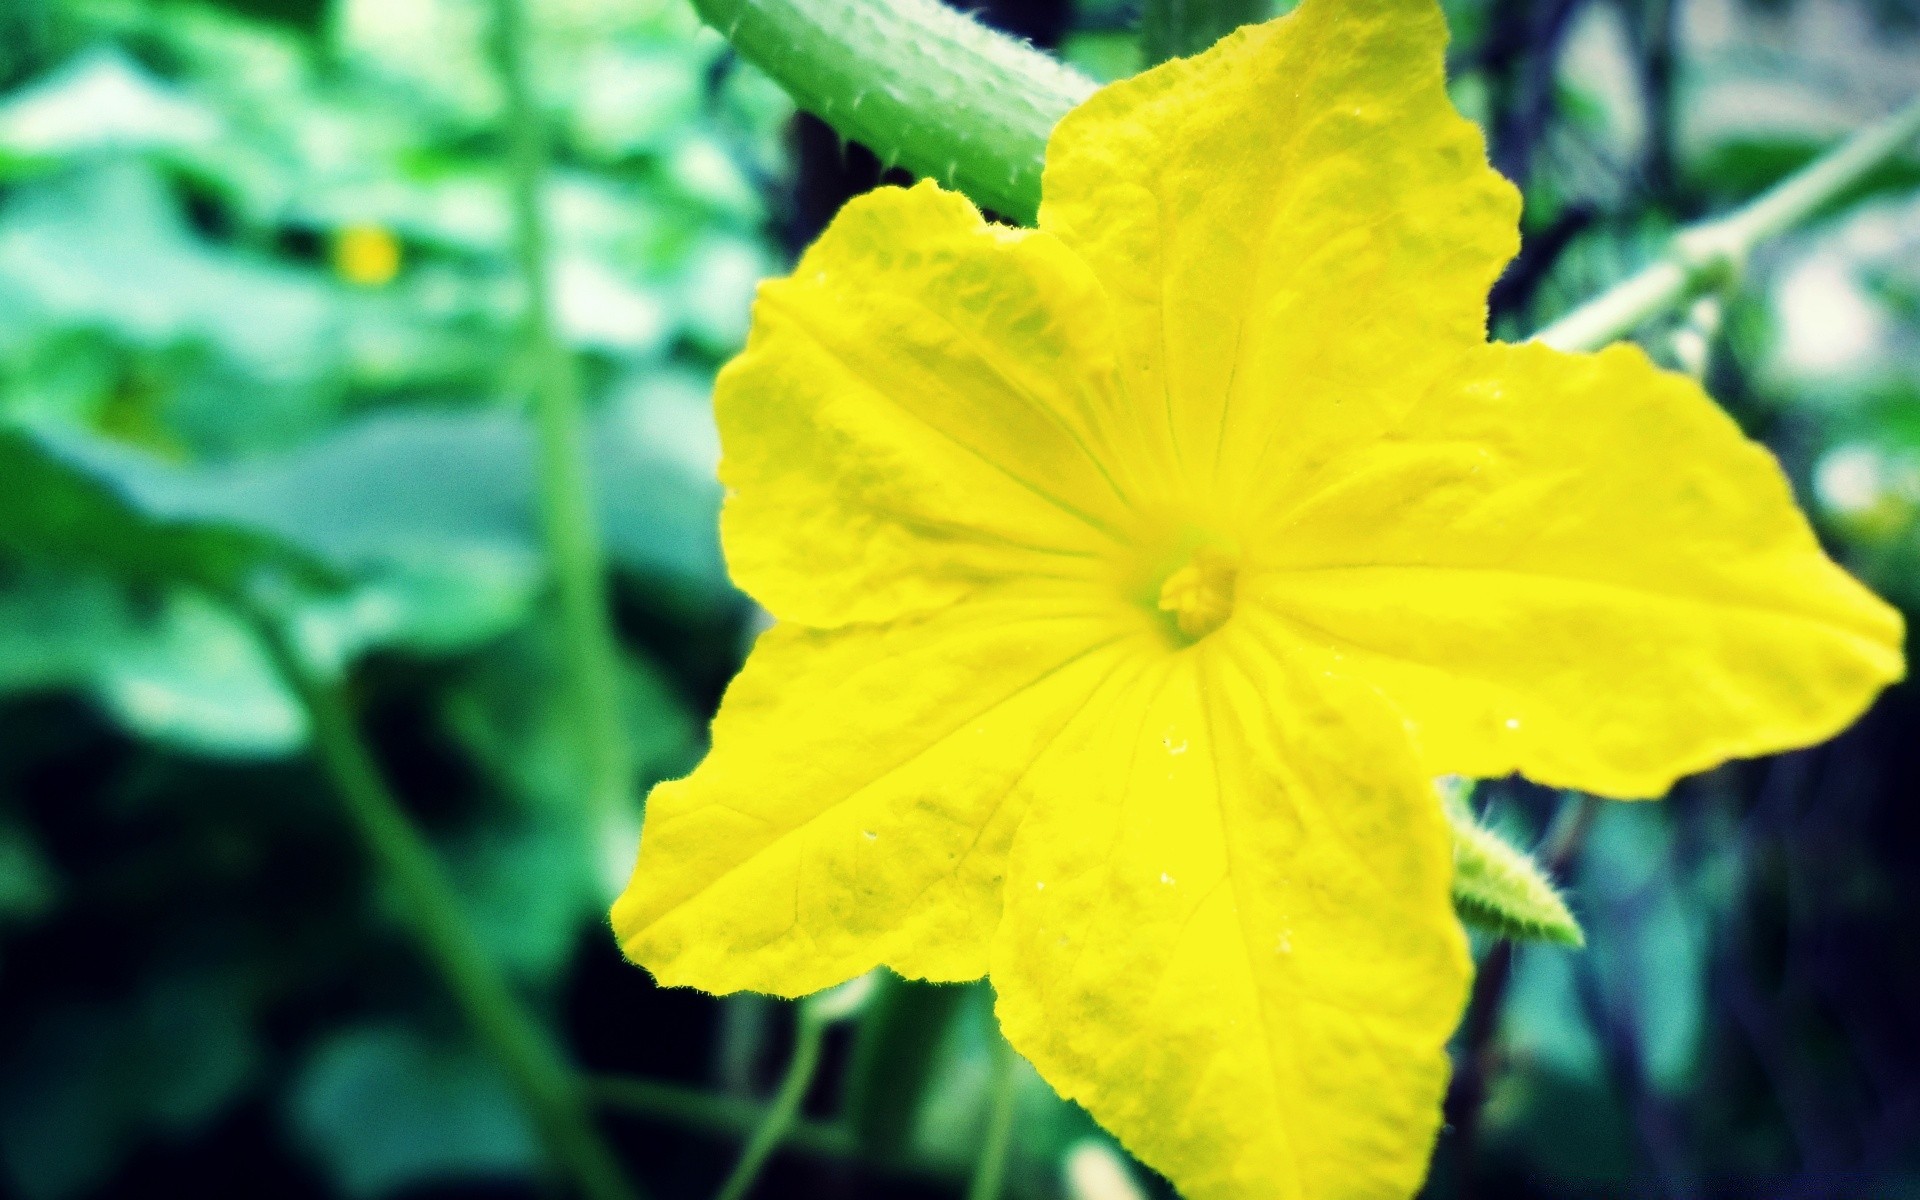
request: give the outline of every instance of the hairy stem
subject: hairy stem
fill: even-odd
[[[694,0],[695,9],[743,55],[782,85],[801,107],[822,118],[843,136],[869,146],[887,163],[942,181],[1010,219],[1031,224],[1038,211],[1046,140],[1060,118],[1094,91],[1095,83],[1024,43],[995,32],[935,0]]]
[[[753,1131],[733,1170],[717,1194],[716,1200],[743,1200],[757,1179],[766,1162],[780,1146],[794,1123],[818,1068],[827,1021],[816,1004],[803,1002],[799,1007],[793,1054],[776,1096]]]
[[[1920,138],[1920,98],[1893,115],[1862,130],[1743,207],[1727,215],[1697,224],[1675,236],[1664,256],[1536,333],[1534,339],[1567,351],[1592,351],[1625,337],[1649,320],[1736,277],[1757,245],[1794,228],[1822,211]]]
[[[541,190],[546,153],[527,60],[528,34],[522,0],[494,0],[496,50],[505,94],[515,251],[526,294],[526,332],[534,371],[535,409],[539,439],[539,483],[546,544],[558,603],[567,680],[588,781],[588,802],[600,820],[631,807],[633,782],[630,750],[621,718],[619,658],[608,610],[604,558],[594,511],[576,366],[555,328]]]
[[[634,1200],[636,1194],[589,1118],[579,1080],[545,1030],[525,1009],[477,939],[455,890],[427,842],[392,793],[361,736],[340,686],[312,672],[275,617],[256,613],[251,618],[276,669],[307,710],[317,759],[339,792],[363,842],[400,903],[398,908],[474,1029],[507,1074],[533,1118],[554,1162],[565,1169],[588,1200]]]

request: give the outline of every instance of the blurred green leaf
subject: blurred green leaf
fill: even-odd
[[[993,1013],[993,992],[984,981],[961,987],[957,1012],[939,1028],[937,1046],[913,1117],[910,1145],[915,1157],[965,1176],[977,1158],[988,1109],[999,1028]],[[1099,1132],[1084,1110],[1059,1097],[1023,1059],[1017,1066],[1016,1114],[1008,1163],[1008,1191],[1012,1194],[1051,1194],[1058,1185],[1058,1166],[1071,1144]]]
[[[189,974],[157,978],[127,1005],[74,1004],[46,1011],[18,1039],[0,1076],[0,1158],[13,1185],[25,1200],[64,1200],[88,1191],[111,1172],[121,1156],[146,1136],[189,1134],[229,1103],[254,1073],[259,1055],[247,1005],[235,982],[220,977]]]
[[[683,45],[614,45],[596,46],[587,52],[571,108],[574,141],[587,153],[608,161],[659,149],[679,131],[699,119],[704,98],[704,77],[710,66],[709,56],[690,54]]]
[[[221,136],[223,123],[212,107],[157,79],[117,48],[105,47],[78,57],[43,79],[0,102],[0,154],[26,159],[58,159],[107,151],[153,151],[202,145]]]
[[[332,363],[331,336],[342,319],[332,291],[309,275],[205,240],[190,230],[157,173],[136,162],[114,161],[86,165],[21,186],[0,208],[0,289],[41,323],[99,327],[134,345],[157,348],[183,343],[206,344],[259,379],[309,378]]]
[[[534,476],[534,436],[529,422],[514,413],[421,411],[383,414],[346,426],[297,450],[222,467],[180,470],[97,443],[87,445],[88,462],[118,472],[147,504],[159,509],[252,528],[308,551],[343,572],[401,580],[422,561],[441,582],[464,564],[494,586],[515,591],[538,559],[541,545]],[[623,567],[713,595],[727,586],[717,543],[718,484],[697,474],[652,436],[645,394],[598,419],[590,446],[608,552]]]
[[[41,656],[15,655],[11,664],[21,683],[85,682],[129,729],[199,752],[248,755],[283,753],[304,741],[304,718],[267,665],[249,630],[207,597],[238,598],[265,581],[319,583],[329,576],[315,560],[260,532],[207,516],[192,516],[143,503],[136,471],[110,474],[83,440],[20,428],[0,428],[0,472],[11,484],[0,496],[0,545],[35,563],[105,572],[127,582],[159,585],[160,609],[142,617],[96,584],[77,583],[67,592],[82,599],[43,630],[30,625],[27,637],[49,637]],[[14,601],[45,611],[49,593],[30,590]]]
[[[282,683],[251,630],[229,612],[195,592],[176,591],[168,595],[158,617],[122,637],[95,665],[92,686],[109,711],[130,732],[191,751],[225,757],[277,756],[297,751],[306,742],[307,722],[304,711]]]
[[[130,588],[101,576],[27,571],[0,592],[0,693],[61,689],[88,692],[126,731],[192,752],[227,757],[277,756],[298,748],[305,739],[305,716],[280,684],[248,629],[202,594],[182,587]]]
[[[0,590],[0,694],[89,685],[101,655],[112,651],[130,617],[122,588],[100,577],[70,577],[54,570],[13,571]]]
[[[362,1200],[391,1194],[411,1186],[454,1181],[526,1176],[542,1161],[537,1137],[510,1087],[491,1061],[469,1047],[436,1043],[403,1026],[371,1025],[346,1030],[320,1046],[295,1082],[291,1102],[293,1124],[345,1194]]]
[[[518,976],[550,982],[568,960],[586,926],[604,920],[603,899],[591,837],[583,822],[555,813],[543,820],[525,819],[513,824],[492,826],[465,836],[446,848],[451,874],[466,903],[472,926],[492,958]]]
[[[0,426],[0,476],[9,482],[0,492],[0,545],[28,557],[70,565],[89,565],[133,579],[192,584],[215,594],[235,595],[261,570],[280,570],[309,578],[321,576],[313,562],[275,539],[235,522],[147,507],[129,486],[138,482],[130,476],[116,477],[97,470],[100,459],[82,460],[84,442],[24,428]]]
[[[0,814],[0,927],[37,917],[54,903],[58,888],[53,868],[46,860],[30,830],[10,817]]]
[[[1661,1089],[1676,1093],[1690,1085],[1701,1039],[1707,985],[1708,915],[1719,906],[1692,889],[1710,882],[1678,871],[1673,812],[1665,805],[1607,804],[1596,818],[1577,882],[1592,911],[1609,910],[1616,915],[1591,952],[1601,958],[1606,1004],[1636,1027],[1647,1076]]]
[[[931,984],[882,973],[879,977],[878,990],[860,1020],[854,1053],[848,1069],[847,1113],[864,1153],[882,1160],[900,1158],[911,1146],[921,1111],[934,1080],[933,1067],[969,997],[964,986]]]
[[[533,625],[487,649],[458,677],[444,695],[441,712],[446,727],[504,795],[517,802],[520,812],[509,839],[547,857],[554,879],[552,901],[566,907],[584,896],[591,915],[598,920],[605,903],[618,893],[631,870],[640,813],[615,813],[606,828],[589,829],[584,826],[586,782],[565,691],[566,682],[550,625]],[[670,682],[644,658],[630,653],[623,658],[622,699],[634,769],[642,787],[687,772],[698,760],[701,730],[694,714]],[[564,912],[534,936],[563,937]],[[512,890],[526,881],[502,877],[502,903],[512,905]]]

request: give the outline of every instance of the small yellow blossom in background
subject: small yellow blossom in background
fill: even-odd
[[[402,251],[399,241],[385,228],[370,224],[355,224],[344,227],[335,234],[332,245],[332,260],[337,274],[347,282],[366,287],[380,287],[390,282],[397,276],[401,263]]]
[[[1588,356],[1485,342],[1485,293],[1515,249],[1519,202],[1443,89],[1444,20],[1433,0],[1306,0],[1294,14],[1100,92],[1061,123],[1050,141],[1038,231],[989,225],[966,199],[927,183],[853,200],[788,277],[763,286],[748,348],[720,377],[726,548],[735,579],[777,618],[726,695],[700,769],[653,792],[635,877],[613,912],[624,950],[669,985],[803,995],[882,965],[929,980],[992,979],[1005,1034],[1044,1076],[1194,1199],[1409,1197],[1422,1181],[1472,965],[1449,899],[1450,840],[1430,779],[1509,774],[1619,797],[1659,795],[1682,773],[1830,736],[1902,672],[1900,619],[1822,555],[1777,466],[1687,378],[1658,370],[1629,345]]]

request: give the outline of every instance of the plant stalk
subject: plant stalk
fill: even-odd
[[[783,86],[801,107],[822,118],[844,137],[868,145],[885,162],[946,183],[1008,219],[1030,224],[1038,213],[1045,142],[1060,117],[1096,90],[1093,81],[1021,41],[999,34],[936,0],[693,0],[695,9],[745,57]]]
[[[528,59],[529,34],[523,0],[494,0],[495,43],[505,100],[515,252],[526,293],[526,335],[533,364],[542,519],[558,605],[568,687],[587,773],[588,803],[600,822],[634,807],[632,757],[621,715],[619,654],[609,612],[605,562],[595,513],[576,363],[556,332],[541,189],[547,154]]]
[[[1704,221],[1674,236],[1665,254],[1642,270],[1538,331],[1533,339],[1566,351],[1593,351],[1631,334],[1647,321],[1736,278],[1757,246],[1808,221],[1860,183],[1920,137],[1920,101],[1919,97],[1894,114],[1863,129],[1744,206],[1720,218]]]
[[[750,1139],[766,1122],[770,1105],[680,1084],[629,1076],[602,1076],[589,1081],[591,1099],[610,1112],[657,1121],[727,1139]],[[851,1131],[836,1123],[795,1118],[790,1121],[782,1139],[782,1146],[828,1157],[855,1157],[861,1149]]]
[[[1018,1099],[1019,1057],[1004,1037],[995,1034],[993,1051],[991,1088],[981,1149],[967,1192],[967,1200],[999,1200],[1004,1189],[1007,1163]]]
[[[250,617],[279,675],[305,706],[317,759],[340,794],[363,841],[399,901],[401,913],[480,1038],[501,1065],[532,1115],[553,1160],[565,1169],[588,1200],[634,1200],[637,1195],[590,1119],[579,1080],[547,1033],[525,1009],[477,939],[457,894],[437,857],[388,787],[359,731],[340,685],[311,670],[274,615],[261,612]]]
[[[794,1123],[817,1070],[828,1021],[814,1003],[802,1002],[799,1006],[793,1054],[776,1096],[753,1131],[734,1168],[716,1196],[716,1200],[743,1200],[753,1186],[766,1163],[780,1146]]]

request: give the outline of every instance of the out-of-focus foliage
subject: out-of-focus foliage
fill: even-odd
[[[586,815],[542,551],[500,110],[484,0],[11,0],[0,5],[0,1195],[46,1200],[96,1195],[534,1195],[548,1170],[516,1097],[416,951],[308,750],[308,720],[235,605],[272,602],[312,667],[349,685],[383,766],[448,865],[485,947],[590,1072],[680,1087],[608,1113],[608,1130],[655,1196],[709,1195],[781,1066],[793,1018],[777,1002],[660,992],[615,954],[603,906],[629,865],[638,814]],[[1486,958],[1507,988],[1492,1022],[1463,1031],[1460,1075],[1486,1098],[1441,1138],[1433,1195],[1920,1196],[1920,965],[1908,927],[1920,890],[1920,705],[1904,686],[1834,745],[1685,782],[1663,805],[1601,806],[1558,879],[1589,943]],[[586,383],[598,515],[612,563],[628,725],[643,785],[685,770],[756,622],[720,563],[709,379],[744,336],[751,292],[837,198],[879,172],[811,127],[677,0],[536,0],[534,60],[556,162],[547,184],[559,326]],[[1456,102],[1487,126],[1496,163],[1527,192],[1526,249],[1493,298],[1496,332],[1518,337],[1637,266],[1675,226],[1738,201],[1902,99],[1920,77],[1920,12],[1891,0],[1460,0],[1450,3]],[[1920,160],[1908,159],[1841,211],[1770,248],[1725,298],[1647,334],[1655,353],[1705,370],[1713,394],[1775,450],[1838,557],[1910,612],[1920,605]],[[827,1066],[761,1195],[953,1196],[978,1150],[993,1070],[989,995],[889,980],[827,1044]],[[1031,1074],[1020,1075],[1010,1194],[1117,1200],[1159,1187]],[[988,4],[986,12],[1108,79],[1137,68],[1132,6],[1119,0]],[[1568,833],[1562,797],[1498,782],[1478,789],[1479,821],[1521,844]]]
[[[489,950],[535,995],[554,999],[594,934],[638,814],[611,830],[586,827],[549,626],[499,116],[484,3],[372,1],[323,6],[22,2],[0,19],[0,781],[0,990],[0,1173],[5,1193],[51,1200],[109,1187],[150,1195],[151,1178],[257,1180],[238,1192],[379,1195],[434,1179],[535,1177],[540,1153],[515,1099],[400,938],[328,791],[301,764],[307,719],[231,602],[267,588],[288,604],[303,654],[331,674],[353,671],[392,766],[445,855]],[[707,379],[743,335],[751,286],[780,261],[767,231],[786,166],[779,136],[790,107],[677,4],[590,3],[539,7],[537,50],[559,154],[549,185],[560,327],[590,382],[599,513],[631,627],[626,694],[639,766],[651,780],[685,769],[698,753],[701,718],[737,657],[746,614],[719,562]]]

